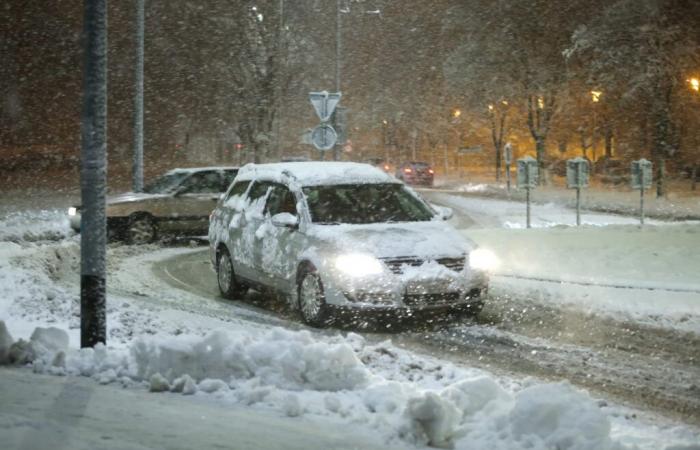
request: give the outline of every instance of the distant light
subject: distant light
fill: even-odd
[[[508,106],[508,101],[504,100],[501,102],[501,103],[506,106]]]
[[[456,109],[453,113],[453,117],[457,118],[461,116],[461,112],[460,109]]]
[[[595,91],[590,91],[592,97],[592,101],[595,103],[599,102],[602,95],[602,91],[597,91],[593,90]]]
[[[430,174],[434,174],[434,170],[432,169],[428,169],[428,171]]]
[[[692,89],[697,92],[699,92],[700,90],[700,80],[697,78],[692,78],[687,81],[690,83],[691,89]]]
[[[410,168],[405,168],[404,171],[406,173],[412,173],[412,169]]]
[[[492,104],[489,104],[488,107],[489,111],[493,111],[494,107]]]
[[[387,125],[388,121],[387,123],[387,120],[382,120],[382,123],[385,125]]]
[[[544,109],[545,104],[544,101],[543,97],[538,97],[537,102],[539,110],[540,109]]]

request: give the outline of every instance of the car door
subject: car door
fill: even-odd
[[[255,250],[258,267],[265,283],[279,290],[286,291],[291,280],[294,276],[296,267],[296,254],[299,249],[299,241],[301,237],[297,227],[293,228],[277,226],[273,225],[271,218],[275,215],[281,213],[288,213],[300,218],[297,209],[297,199],[294,193],[282,184],[274,184],[268,196],[265,206],[263,223],[256,233]]]
[[[200,232],[207,229],[209,215],[214,209],[221,194],[222,180],[221,172],[217,170],[196,172],[182,182],[174,196],[169,218],[173,222],[173,226],[182,231],[189,232]]]
[[[248,190],[248,194],[244,203],[242,212],[239,218],[233,219],[238,221],[237,225],[240,235],[233,249],[234,269],[237,270],[238,275],[255,282],[263,282],[259,270],[260,265],[257,260],[255,251],[256,235],[264,220],[263,216],[265,203],[268,193],[273,184],[272,182],[256,180],[252,184]]]
[[[225,194],[220,203],[214,211],[211,220],[209,230],[209,236],[210,242],[217,246],[219,242],[223,242],[231,249],[239,245],[241,230],[241,218],[243,214],[243,208],[246,198],[246,194],[251,181],[246,180],[244,181],[236,181]]]

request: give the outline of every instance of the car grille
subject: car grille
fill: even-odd
[[[422,306],[437,305],[457,303],[460,299],[460,292],[446,292],[448,293],[428,294],[405,294],[403,299],[405,306]]]
[[[426,261],[422,259],[413,257],[398,257],[396,258],[383,258],[382,260],[393,273],[398,274],[402,274],[405,266],[419,267]],[[456,258],[438,258],[434,260],[449,269],[457,272],[462,271],[465,265],[466,259],[465,257],[458,257]]]

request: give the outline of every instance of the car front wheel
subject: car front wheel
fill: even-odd
[[[309,325],[318,328],[328,325],[328,308],[325,302],[325,296],[321,280],[317,273],[307,270],[301,277],[298,288],[299,292],[299,308],[304,321]]]
[[[145,244],[153,242],[156,238],[156,227],[154,221],[150,216],[142,215],[138,215],[130,218],[127,230],[127,239],[130,244]]]

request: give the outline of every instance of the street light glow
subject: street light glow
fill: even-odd
[[[489,104],[488,107],[489,111],[493,111],[494,108],[492,104]]]
[[[461,116],[461,112],[460,109],[456,109],[453,113],[453,117],[457,118]]]
[[[544,98],[542,97],[538,97],[537,100],[538,108],[540,109],[544,109]]]
[[[700,90],[700,80],[697,78],[692,78],[687,81],[690,83],[691,89],[697,92],[699,92]]]
[[[602,91],[596,91],[594,90],[590,92],[592,97],[592,101],[595,103],[599,102],[602,95]]]

